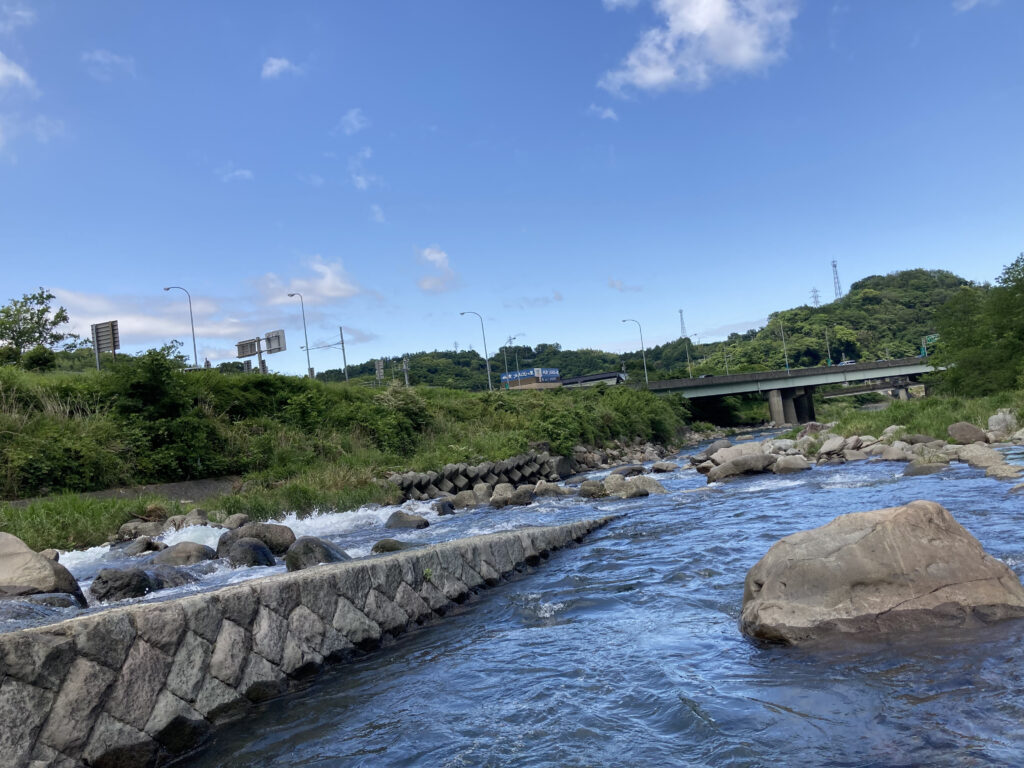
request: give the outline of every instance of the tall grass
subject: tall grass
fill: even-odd
[[[839,421],[834,431],[846,435],[878,435],[887,427],[894,424],[904,426],[909,433],[930,435],[945,440],[948,436],[947,428],[952,424],[961,421],[967,421],[981,428],[987,428],[987,419],[1001,408],[1011,408],[1020,421],[1024,421],[1024,391],[1017,390],[976,398],[968,398],[952,396],[933,396],[907,401],[893,401],[889,407],[880,411],[857,411],[852,405],[840,404],[822,410],[821,419]]]

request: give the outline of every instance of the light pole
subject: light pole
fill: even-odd
[[[729,366],[729,355],[723,352],[725,364],[726,372],[727,375],[730,375]]]
[[[641,343],[643,364],[645,377],[645,385],[649,385],[648,375],[647,371],[645,349],[642,332],[642,328],[638,320],[632,319],[625,319],[621,322],[633,322],[637,324],[639,330]]]
[[[194,325],[194,321],[190,294],[188,290],[179,286],[164,287],[163,290],[168,291],[172,289],[176,289],[181,290],[186,293],[188,300],[193,346],[193,363],[194,367],[199,368],[196,346],[196,341]]]
[[[493,391],[491,380],[491,374],[486,342],[486,337],[483,320],[481,315],[474,311],[464,311],[459,314],[463,316],[466,314],[473,314],[477,316],[480,322],[485,354],[485,362],[489,391]]]
[[[784,355],[786,370],[788,376],[790,373],[790,368],[788,358],[788,352],[786,346],[784,327],[783,323],[780,318],[780,328],[783,347],[784,351]]]
[[[298,296],[300,299],[300,303],[302,314],[306,355],[307,359],[307,378],[313,378],[309,355],[308,334],[307,335],[306,319],[304,311],[304,300],[302,294],[298,292],[287,293],[289,297],[293,297]]]

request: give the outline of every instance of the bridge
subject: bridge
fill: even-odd
[[[771,420],[777,424],[788,423],[804,423],[815,419],[813,395],[816,386],[820,386],[885,379],[896,379],[893,388],[898,389],[901,399],[907,399],[906,386],[916,377],[934,370],[925,358],[914,357],[823,367],[790,369],[682,379],[651,381],[648,386],[652,392],[678,392],[690,399],[750,393],[763,393],[767,396]]]

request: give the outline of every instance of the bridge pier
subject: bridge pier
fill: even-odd
[[[907,387],[899,387],[897,390],[897,395],[899,400],[905,401],[909,400],[909,391]]]
[[[792,388],[768,390],[768,398],[770,418],[776,425],[805,423],[815,420],[815,412],[813,400],[813,387]]]

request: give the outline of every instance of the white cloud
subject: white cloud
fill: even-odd
[[[0,5],[0,34],[8,34],[13,32],[17,28],[23,26],[30,26],[35,20],[35,15],[34,11],[19,4],[4,3]]]
[[[349,169],[351,181],[356,188],[360,190],[365,190],[375,184],[379,183],[378,177],[371,173],[366,168],[366,162],[372,158],[373,154],[372,148],[368,147],[364,147],[349,159]]]
[[[439,293],[447,291],[454,285],[456,278],[454,271],[450,267],[448,255],[436,245],[423,249],[419,254],[419,259],[437,270],[437,274],[424,276],[419,279],[417,284],[421,290],[430,293]]]
[[[608,287],[619,292],[639,292],[643,289],[640,286],[628,285],[621,280],[617,279],[609,278],[608,283]]]
[[[388,222],[381,207],[376,204],[370,205],[371,219],[372,221],[379,224],[384,224]]]
[[[236,181],[251,181],[255,178],[252,171],[248,169],[236,169],[230,165],[220,167],[216,172],[222,182],[226,183]]]
[[[35,83],[26,71],[26,70],[8,58],[0,51],[0,89],[11,87],[21,87],[31,91],[35,91]]]
[[[959,13],[968,11],[980,5],[987,4],[995,4],[999,0],[953,0],[952,4],[955,11]]]
[[[305,304],[315,304],[333,300],[350,298],[362,292],[360,286],[354,282],[346,272],[341,262],[326,262],[318,253],[307,263],[314,276],[307,278],[292,278],[286,286],[277,275],[271,273],[264,276],[261,286],[268,304],[275,305],[294,302],[295,298],[287,297],[288,293],[302,293]]]
[[[300,180],[309,185],[317,188],[322,187],[326,183],[324,178],[320,175],[310,173],[312,174],[299,175]]]
[[[628,89],[661,90],[675,86],[708,87],[714,78],[735,72],[750,73],[761,70],[784,56],[792,22],[797,14],[797,0],[652,0],[655,11],[665,19],[662,26],[647,30],[619,68],[605,74],[599,82],[600,87],[619,95]]]
[[[301,74],[302,69],[285,58],[268,57],[262,66],[261,77],[264,79],[275,79],[284,74]]]
[[[616,10],[622,8],[631,9],[635,7],[639,4],[640,0],[602,0],[604,7],[609,10]]]
[[[618,121],[618,114],[610,107],[600,107],[597,105],[592,103],[587,110],[588,114],[597,117],[602,120],[607,120]]]
[[[98,49],[92,51],[84,52],[81,57],[81,61],[86,64],[86,69],[90,76],[102,82],[109,82],[119,75],[124,74],[133,78],[136,76],[134,58],[129,56],[121,56],[103,49]]]
[[[559,291],[553,290],[550,296],[526,297],[522,297],[516,300],[512,300],[503,302],[504,308],[516,308],[520,309],[535,308],[542,308],[563,301],[563,296]]]
[[[337,130],[340,130],[347,135],[353,135],[369,127],[371,123],[361,109],[357,107],[348,110],[338,123]]]

